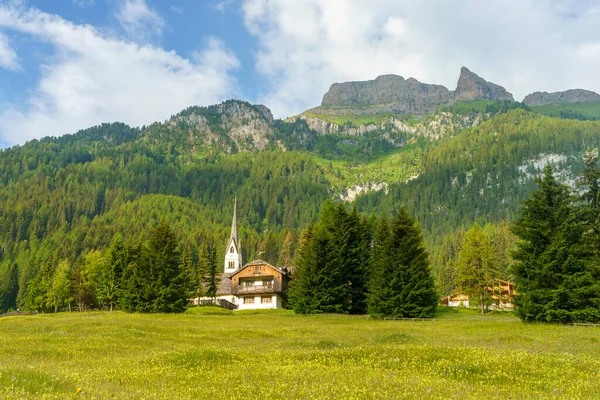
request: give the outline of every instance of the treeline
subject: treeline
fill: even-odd
[[[186,309],[189,298],[200,296],[215,297],[219,280],[220,264],[217,260],[217,248],[204,243],[199,249],[194,249],[188,244],[180,243],[177,239],[176,235],[166,222],[162,222],[152,229],[148,237],[141,241],[125,243],[120,234],[115,235],[111,245],[106,251],[95,250],[87,253],[73,265],[67,260],[56,261],[52,257],[45,262],[34,277],[27,282],[25,294],[22,303],[22,309],[40,312],[56,312],[76,308],[80,311],[95,309],[113,310],[117,307],[129,312],[182,312]]]
[[[517,248],[513,255],[515,261],[514,272],[518,293],[516,297],[517,315],[526,322],[557,322],[561,323],[582,322],[600,322],[600,170],[597,152],[592,152],[587,155],[585,168],[579,180],[581,187],[580,195],[573,194],[570,188],[558,182],[554,174],[551,164],[546,165],[543,178],[538,180],[539,189],[525,202],[514,225],[513,230],[518,237]]]
[[[438,299],[429,267],[428,257],[418,223],[402,208],[392,220],[360,217],[355,208],[349,213],[344,204],[335,205],[330,201],[323,206],[317,223],[304,230],[301,236],[296,263],[297,271],[290,287],[289,300],[292,307],[296,312],[305,314],[327,312],[357,314],[369,313],[374,316],[411,317],[431,317],[435,311]]]

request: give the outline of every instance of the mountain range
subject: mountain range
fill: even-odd
[[[548,162],[554,164],[560,180],[576,189],[576,177],[582,168],[584,151],[600,145],[600,95],[580,89],[557,93],[536,92],[517,103],[509,92],[462,67],[455,91],[388,74],[371,81],[333,84],[319,106],[285,120],[274,119],[268,107],[232,100],[208,107],[190,107],[167,120],[136,129],[121,123],[104,124],[57,138],[38,139],[0,152],[0,310],[17,306],[29,280],[46,260],[67,260],[75,267],[92,251],[106,249],[117,231],[130,240],[136,240],[162,219],[169,221],[182,239],[196,249],[205,241],[221,252],[227,235],[235,195],[238,199],[240,233],[245,261],[257,257],[282,266],[291,263],[301,230],[317,218],[320,206],[329,198],[354,204],[360,212],[388,217],[402,205],[420,221],[441,295],[452,288],[452,261],[456,255],[464,229],[476,222],[487,226],[487,232],[495,240],[504,272],[508,274],[509,250],[512,239],[508,226],[519,206],[536,187],[534,179]]]

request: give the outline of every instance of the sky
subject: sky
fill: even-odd
[[[488,80],[503,86],[519,100],[533,91],[558,91],[578,87],[600,92],[600,0],[225,0],[0,0],[0,148],[47,136],[59,136],[102,123],[120,121],[136,127],[164,120],[192,105],[208,106],[232,98],[267,105],[278,119],[295,115],[320,104],[323,95],[332,83],[356,80],[369,80],[383,74],[396,74],[454,89],[462,65]]]

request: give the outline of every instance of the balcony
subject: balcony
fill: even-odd
[[[232,293],[235,295],[261,294],[279,293],[284,294],[284,291],[282,287],[281,283],[276,282],[268,285],[251,285],[247,286],[243,285],[233,285],[232,289]]]

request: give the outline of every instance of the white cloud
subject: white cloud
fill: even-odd
[[[139,42],[148,42],[153,38],[160,36],[165,26],[165,21],[161,16],[149,7],[145,0],[118,0],[115,16],[129,37]]]
[[[247,29],[256,37],[260,46],[256,55],[256,68],[267,80],[268,90],[259,100],[273,109],[277,116],[292,115],[319,104],[322,96],[333,82],[374,79],[378,75],[392,73],[415,78],[428,83],[440,83],[454,90],[461,65],[465,65],[483,77],[505,87],[519,99],[536,90],[556,91],[576,87],[582,87],[600,92],[600,29],[600,10],[593,1],[571,0],[523,0],[507,2],[503,0],[370,0],[244,0],[242,8]]]
[[[21,69],[16,52],[15,51],[10,44],[7,36],[3,34],[0,34],[0,67],[4,68],[8,70],[16,71]]]
[[[73,4],[80,7],[85,7],[94,5],[95,1],[96,0],[72,0]]]
[[[203,105],[216,103],[235,94],[236,81],[229,73],[239,65],[237,58],[217,39],[211,38],[206,41],[205,47],[190,59],[184,58],[172,51],[168,51],[149,45],[144,46],[104,36],[92,26],[76,25],[58,17],[36,10],[0,6],[0,27],[28,35],[31,39],[50,44],[56,52],[41,68],[41,78],[25,105],[5,105],[0,115],[0,141],[14,144],[49,135],[60,135],[105,122],[120,121],[137,126],[164,119],[188,106],[196,104]]]

